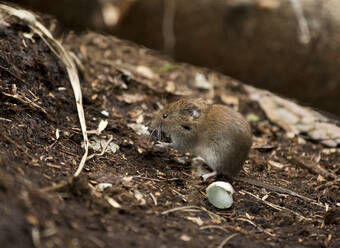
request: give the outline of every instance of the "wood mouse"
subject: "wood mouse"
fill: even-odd
[[[289,189],[273,185],[254,179],[242,177],[235,177],[242,167],[247,157],[252,144],[252,137],[250,127],[246,120],[237,112],[223,105],[209,105],[198,99],[182,99],[167,106],[159,113],[155,116],[151,124],[152,133],[157,132],[158,139],[161,140],[161,133],[164,133],[171,138],[171,143],[158,142],[157,146],[162,147],[173,147],[184,152],[189,152],[203,158],[213,172],[203,175],[203,180],[207,180],[210,177],[221,174],[233,179],[260,187],[266,188],[273,191],[298,197],[309,202],[313,200],[299,194]]]
[[[157,133],[158,138],[160,141],[162,132],[171,139],[171,143],[159,142],[156,145],[160,147],[172,147],[183,152],[189,152],[204,159],[206,163],[213,171],[202,176],[204,181],[211,177],[220,174],[225,175],[230,178],[236,176],[241,169],[247,157],[252,144],[252,137],[250,127],[248,123],[241,114],[224,105],[215,104],[211,105],[207,104],[201,99],[182,99],[168,105],[159,113],[154,118],[151,124],[152,131]]]

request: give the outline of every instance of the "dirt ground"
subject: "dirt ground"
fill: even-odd
[[[37,34],[29,37],[30,29],[18,24],[0,25],[0,243],[0,247],[218,247],[340,247],[339,181],[321,177],[299,166],[296,159],[305,163],[319,163],[321,167],[339,177],[340,154],[339,149],[330,149],[310,140],[298,138],[289,139],[281,128],[268,121],[258,104],[250,100],[240,83],[214,72],[182,64],[177,64],[158,55],[154,52],[115,38],[92,33],[66,37],[62,43],[77,57],[88,129],[96,129],[100,120],[108,119],[108,126],[99,137],[106,140],[111,139],[120,149],[113,154],[108,152],[88,160],[82,173],[77,179],[70,180],[83,154],[82,140],[73,93],[64,67]],[[155,147],[147,136],[138,134],[128,124],[139,123],[147,126],[154,113],[167,103],[184,95],[203,97],[215,103],[228,103],[232,107],[237,107],[244,116],[255,115],[259,119],[251,121],[254,138],[254,146],[241,174],[250,178],[289,189],[310,199],[304,199],[288,194],[279,193],[234,180],[234,204],[230,209],[218,210],[207,201],[205,189],[213,180],[226,180],[220,176],[204,182],[197,176],[190,155]],[[199,71],[214,82],[214,91],[195,88],[193,78]],[[112,183],[102,192],[96,188],[103,183]],[[68,184],[61,188],[53,187],[63,180],[69,180]],[[91,141],[99,136],[89,135]]]

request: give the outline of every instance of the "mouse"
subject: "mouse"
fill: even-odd
[[[155,115],[151,123],[152,134],[155,133],[158,141],[155,145],[162,148],[171,147],[183,152],[188,152],[196,156],[201,157],[210,168],[212,172],[202,175],[204,181],[211,177],[218,175],[224,175],[229,178],[233,178],[239,173],[242,168],[244,163],[248,156],[252,143],[252,135],[250,125],[240,113],[224,105],[218,104],[208,104],[202,99],[181,99],[172,103],[168,104],[165,108]],[[161,142],[163,133],[172,142]]]

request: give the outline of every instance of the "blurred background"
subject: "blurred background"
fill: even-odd
[[[295,98],[300,103],[340,116],[340,0],[334,0],[145,0],[16,0],[11,2],[32,10],[55,17],[58,21],[55,31],[61,33],[69,31],[82,32],[90,30],[114,35],[160,51],[180,62],[185,62],[213,69],[252,85],[269,90],[289,98]]]

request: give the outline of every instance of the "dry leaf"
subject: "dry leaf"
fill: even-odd
[[[137,199],[140,204],[141,205],[145,205],[146,203],[145,198],[144,200],[144,195],[139,191],[136,189],[132,192],[134,193],[134,197]]]
[[[146,98],[147,97],[143,94],[139,93],[134,94],[130,94],[124,93],[123,95],[117,96],[117,99],[120,101],[122,101],[130,104],[133,103],[144,101]]]
[[[211,82],[207,80],[207,79],[203,74],[199,73],[198,72],[195,76],[195,80],[194,83],[195,87],[199,88],[197,89],[212,90],[213,88],[213,86]]]
[[[180,238],[182,240],[187,242],[191,240],[191,237],[185,234],[182,234]]]
[[[151,69],[145,66],[137,66],[136,71],[141,75],[146,78],[151,79],[152,79],[156,76],[155,75]]]
[[[132,123],[131,123],[132,124],[128,124],[128,127],[132,128],[138,135],[144,135],[149,136],[150,134],[148,130],[148,129],[149,128],[142,124]]]
[[[185,218],[191,221],[199,226],[202,226],[204,223],[200,217],[191,217],[189,216]]]
[[[228,105],[231,105],[235,107],[235,109],[238,109],[239,104],[239,100],[238,97],[233,96],[229,96],[222,94],[220,96],[222,102]]]
[[[95,151],[101,151],[106,145],[108,141],[108,140],[96,136],[92,138],[91,138],[89,143],[89,147],[93,149]],[[111,153],[113,154],[117,152],[117,150],[119,150],[120,146],[116,144],[113,142],[109,142],[111,143],[107,145],[106,151]],[[83,142],[82,145],[83,147]]]

